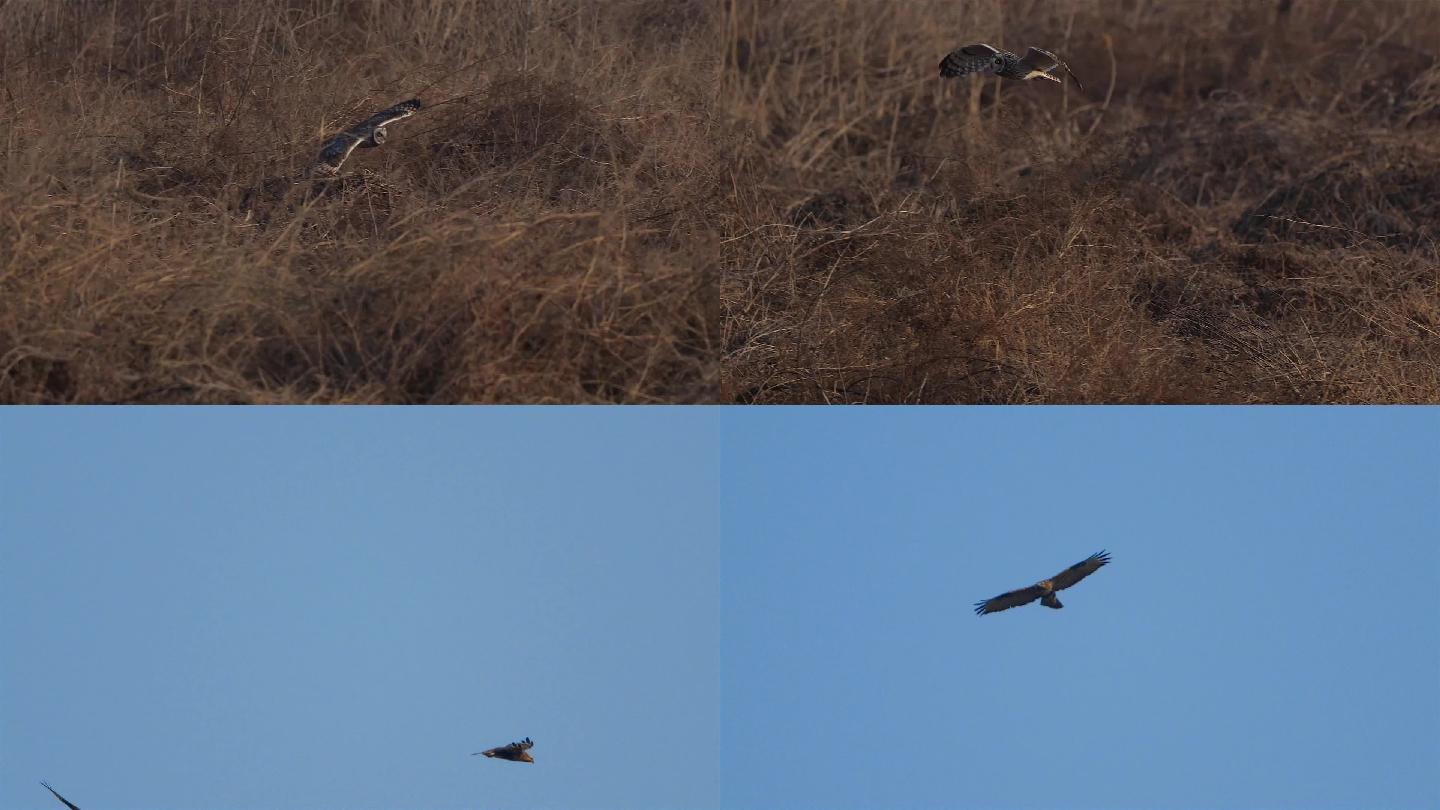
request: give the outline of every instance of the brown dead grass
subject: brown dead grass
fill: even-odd
[[[711,116],[721,54],[715,13],[705,0],[621,0],[604,4],[553,0],[342,1],[322,0],[22,2],[0,3],[0,150],[0,400],[11,402],[684,402],[713,400],[718,382],[718,217],[728,136]],[[342,179],[311,192],[291,185],[324,136],[376,110],[418,94],[428,108],[392,129],[385,148],[355,152]]]
[[[0,8],[0,400],[11,402],[847,402],[906,403],[1151,402],[1437,402],[1440,387],[1440,0],[446,0],[249,0],[239,4],[187,0],[18,1]],[[1040,82],[939,81],[935,63],[966,41],[1049,46],[1067,58],[1089,91]],[[358,151],[335,184],[292,184],[327,133],[412,95],[428,104],[380,149]]]
[[[1440,3],[1321,0],[1222,2],[1035,0],[734,0],[728,3],[720,107],[748,133],[728,180],[736,198],[723,223],[724,397],[733,402],[1012,403],[1039,402],[1437,402],[1440,391]],[[938,81],[935,66],[947,50],[973,40],[1018,50],[1032,44],[1057,50],[1086,83],[1087,93],[1045,82]]]

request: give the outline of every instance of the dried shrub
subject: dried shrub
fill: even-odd
[[[0,140],[8,145],[0,175],[0,398],[9,402],[701,402],[717,396],[719,348],[716,272],[725,147],[705,115],[721,59],[709,4],[617,3],[612,6],[551,0],[368,3],[348,0],[264,0],[242,3],[112,0],[0,7],[0,62],[6,65]],[[422,113],[393,127],[382,149],[357,150],[337,180],[306,180],[301,174],[324,136],[382,107],[415,95],[427,102]]]
[[[724,397],[746,403],[1305,402],[1440,402],[1440,185],[1440,7],[1430,3],[1340,2],[1096,3],[1074,0],[729,1],[721,110],[745,129],[731,180],[737,191],[723,256]],[[970,41],[1054,48],[1087,83],[1088,94],[1046,82],[939,81],[934,66],[949,49]]]

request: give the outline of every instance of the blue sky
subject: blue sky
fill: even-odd
[[[717,432],[714,416],[700,409],[188,409],[176,410],[62,409],[0,410],[0,808],[60,808],[38,783],[43,778],[85,810],[268,808],[710,808],[716,802],[719,742]],[[528,735],[535,740],[534,766],[469,756]]]
[[[1440,411],[1409,409],[1108,409],[913,409],[736,411],[724,424],[722,803],[728,810],[890,808],[1430,808],[1440,806],[1440,427]],[[1038,581],[1104,548],[1114,561],[1062,595],[1063,611],[1033,605],[983,617],[972,615],[972,602]]]
[[[0,411],[0,808],[58,808],[37,782],[44,778],[86,810],[293,808],[531,808],[791,810],[873,808],[1435,808],[1440,798],[1440,409],[939,409],[52,409]],[[1115,561],[1063,595],[1064,611],[1032,606],[977,618],[970,603],[1044,578],[1104,547]],[[536,765],[488,761],[468,754],[530,735]]]

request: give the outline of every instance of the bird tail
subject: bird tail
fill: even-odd
[[[1060,609],[1064,606],[1052,592],[1043,597],[1041,601],[1042,605],[1054,609]]]

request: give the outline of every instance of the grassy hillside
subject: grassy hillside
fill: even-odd
[[[751,133],[738,159],[723,259],[724,395],[737,402],[1435,402],[1440,390],[1440,2],[1065,0],[736,0],[728,16],[722,109]],[[1047,82],[938,81],[935,64],[949,49],[977,40],[1019,51],[1033,44],[1058,52],[1085,83],[1085,92]]]
[[[5,401],[276,402],[633,402],[713,400],[718,380],[717,206],[722,204],[724,137],[711,116],[720,53],[705,2],[630,0],[602,4],[531,0],[448,0],[441,2],[78,0],[0,4],[0,93],[0,398]],[[324,137],[402,99],[419,96],[427,109],[393,128],[384,148],[355,151],[339,183],[293,185]]]
[[[13,402],[1440,402],[1440,2],[1065,0],[265,0],[81,0],[0,5],[0,401]],[[936,64],[949,49],[971,41],[1057,50],[1087,85],[937,79]],[[392,129],[385,147],[357,151],[333,183],[300,179],[324,136],[411,96],[427,107]]]

